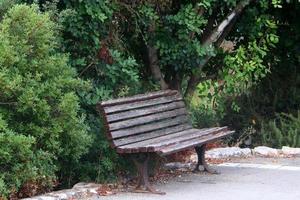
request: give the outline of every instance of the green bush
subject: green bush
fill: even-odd
[[[120,159],[114,150],[109,147],[105,133],[105,128],[99,116],[95,109],[95,105],[100,101],[138,93],[141,84],[138,61],[126,50],[121,46],[122,40],[109,39],[111,23],[114,18],[113,14],[116,2],[104,1],[64,1],[57,5],[57,9],[50,8],[57,16],[57,22],[61,24],[63,36],[62,44],[64,51],[70,54],[70,65],[79,72],[79,76],[92,82],[92,90],[87,92],[80,92],[82,111],[86,116],[85,121],[90,128],[89,133],[92,138],[92,145],[88,153],[77,166],[73,181],[94,181],[101,182],[114,180],[120,168],[127,165],[121,164],[124,160]]]
[[[298,111],[298,116],[294,116],[291,114],[285,114],[283,113],[277,116],[275,120],[262,123],[262,127],[259,134],[261,141],[261,143],[266,145],[270,145],[273,147],[281,148],[282,146],[299,147],[300,147],[300,111]]]
[[[192,123],[194,127],[201,128],[205,128],[215,126],[219,126],[220,116],[213,110],[209,108],[204,108],[200,106],[197,106],[190,108],[191,118]]]
[[[79,99],[75,92],[88,89],[90,85],[75,77],[76,73],[68,64],[68,57],[58,52],[57,26],[51,21],[48,14],[39,12],[37,6],[15,5],[5,14],[0,23],[0,141],[0,190],[3,197],[14,191],[17,192],[20,187],[28,182],[38,183],[42,185],[53,182],[54,174],[60,178],[62,173],[65,180],[70,178],[82,155],[86,153],[91,142],[91,138],[87,133],[88,128],[84,123],[84,117],[79,115]]]

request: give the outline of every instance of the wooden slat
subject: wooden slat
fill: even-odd
[[[166,135],[174,133],[183,131],[192,128],[192,125],[185,123],[186,124],[181,124],[165,128],[153,131],[140,134],[136,135],[131,135],[133,136],[117,139],[116,138],[113,142],[115,146],[119,146],[131,144],[138,142],[143,141],[154,138],[157,138]]]
[[[155,152],[161,155],[166,155],[205,143],[219,139],[228,135],[235,131],[227,131],[224,127],[210,128],[203,130],[193,129],[188,120],[187,112],[184,106],[181,95],[176,90],[166,90],[146,94],[106,101],[97,104],[97,109],[105,118],[105,125],[109,139],[111,140],[111,145],[116,148],[119,153],[154,152]]]
[[[143,133],[169,127],[180,124],[188,124],[188,117],[187,115],[183,115],[181,116],[177,116],[171,119],[167,119],[149,124],[141,125],[130,128],[124,129],[119,130],[110,132],[111,138],[116,139],[116,138],[125,137],[131,135],[135,135],[141,133]]]
[[[130,153],[143,151],[141,152],[150,152],[155,151],[156,148],[159,148],[163,146],[167,146],[180,143],[185,141],[189,141],[193,139],[200,138],[201,138],[206,135],[214,135],[222,131],[226,131],[228,127],[218,127],[214,128],[211,128],[203,130],[195,129],[190,129],[183,131],[160,137],[140,142],[127,145],[125,145],[119,148],[119,152],[123,148],[123,152]]]
[[[187,112],[185,108],[180,108],[170,111],[165,111],[167,112],[153,114],[137,118],[130,119],[118,122],[113,123],[109,123],[109,130],[111,131],[115,130],[122,129],[138,125],[149,123],[154,121],[158,121],[164,119],[187,114]]]
[[[157,148],[163,146],[168,146],[174,144],[180,143],[186,141],[188,141],[192,139],[201,138],[204,136],[209,135],[214,135],[222,131],[226,131],[228,130],[227,127],[219,127],[215,128],[210,128],[205,130],[193,129],[192,129],[193,131],[188,132],[186,131],[181,135],[176,136],[168,138],[162,138],[160,142],[158,141],[153,141],[147,145],[144,146],[147,148]]]
[[[181,108],[185,107],[185,105],[183,101],[177,101],[169,103],[156,105],[148,107],[143,107],[145,108],[131,110],[117,113],[107,115],[107,121],[111,123],[112,122],[118,121],[126,119],[138,117],[147,115],[155,113],[160,113],[166,111],[172,110],[177,108]]]
[[[154,151],[163,156],[164,155],[166,155],[174,153],[187,149],[191,147],[194,147],[205,143],[212,142],[216,140],[220,139],[233,133],[235,132],[233,131],[222,131],[218,133],[213,135],[206,135],[201,138],[197,138],[189,141],[185,141],[181,143],[177,144],[175,144],[165,147],[156,148],[152,151]]]
[[[141,94],[129,97],[122,98],[111,100],[105,101],[100,103],[102,107],[117,105],[133,102],[146,100],[147,99],[151,99],[163,96],[165,96],[173,95],[179,92],[175,90],[162,90],[164,91],[153,92],[151,93]]]
[[[167,96],[159,97],[154,99],[146,100],[135,102],[125,104],[117,105],[113,106],[103,107],[103,109],[107,115],[108,114],[118,112],[123,112],[123,111],[135,109],[145,107],[150,106],[167,103],[175,101],[179,101],[182,100],[182,96],[179,94],[175,94],[171,96]],[[98,106],[99,108],[99,105]]]
[[[123,146],[122,148],[130,148],[149,147],[157,147],[165,145],[168,145],[186,140],[192,139],[192,138],[201,136],[209,134],[216,133],[222,130],[224,130],[227,128],[225,127],[217,127],[208,129],[203,130],[195,129],[194,128],[175,133],[157,138],[148,140],[145,141]]]

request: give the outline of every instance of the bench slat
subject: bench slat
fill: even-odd
[[[196,137],[200,137],[204,135],[217,133],[218,132],[221,130],[223,130],[227,128],[225,127],[221,127],[223,128],[217,127],[219,128],[212,128],[203,130],[195,129],[193,129],[195,128],[175,133],[171,135],[164,136],[146,141],[133,144],[132,147],[158,147],[172,144]],[[124,146],[124,148],[128,147],[130,148],[129,144],[128,146]]]
[[[131,144],[138,142],[143,141],[154,138],[157,138],[161,136],[170,134],[186,130],[192,128],[192,125],[188,124],[181,124],[157,130],[156,130],[149,132],[136,135],[131,135],[133,136],[117,139],[116,139],[113,141],[115,146],[119,146]]]
[[[213,135],[218,133],[222,131],[226,131],[227,129],[227,127],[220,127],[216,128],[210,128],[205,130],[193,129],[192,129],[193,131],[176,136],[167,138],[162,138],[162,140],[161,142],[157,141],[152,141],[150,144],[146,145],[145,146],[145,147],[150,148],[157,148],[163,146],[168,146],[174,144],[180,143],[184,141],[186,141],[197,138],[202,137],[206,135]]]
[[[116,99],[103,102],[97,104],[97,109],[101,115],[103,115],[105,120],[104,123],[111,146],[115,148],[118,153],[124,153],[155,152],[161,155],[165,155],[169,154],[215,140],[227,136],[235,131],[230,131],[225,127],[219,127],[203,129],[194,129],[190,123],[188,118],[188,114],[182,97],[178,91],[174,90],[166,90],[145,94],[137,95],[130,97]]]
[[[228,130],[226,131],[222,131],[212,135],[206,135],[200,138],[196,138],[192,140],[186,141],[176,144],[171,145],[166,147],[159,147],[152,150],[163,156],[187,149],[191,147],[194,147],[205,143],[212,142],[216,140],[220,139],[233,133],[234,133],[234,131],[230,131]]]
[[[110,131],[127,128],[130,127],[143,124],[149,123],[151,122],[160,120],[177,116],[183,115],[187,115],[187,112],[185,108],[180,108],[170,111],[165,111],[167,112],[153,114],[141,117],[130,119],[118,122],[108,124],[109,128]]]
[[[164,96],[153,99],[143,100],[144,101],[133,102],[125,104],[118,105],[112,106],[103,107],[104,110],[107,115],[111,113],[120,112],[121,112],[134,109],[150,106],[167,103],[175,101],[179,101],[182,100],[182,96],[180,94],[176,93],[174,95],[170,96]],[[100,106],[102,105],[97,105]]]
[[[167,146],[176,144],[198,138],[201,138],[206,135],[213,135],[218,133],[222,131],[226,131],[228,127],[218,127],[214,128],[210,128],[201,130],[197,129],[190,129],[164,136],[136,143],[135,143],[128,145],[122,146],[118,149],[120,153],[121,152],[125,153],[144,152],[151,152],[155,150],[156,148],[160,148],[164,146]]]
[[[124,104],[133,102],[147,100],[147,99],[151,99],[163,96],[168,96],[173,95],[178,93],[178,91],[174,90],[164,90],[160,91],[154,92],[149,93],[136,95],[129,97],[120,98],[106,101],[100,103],[100,105],[104,107],[109,106]]]
[[[169,103],[156,105],[148,107],[121,112],[107,115],[107,120],[109,123],[126,119],[138,117],[147,115],[155,113],[158,113],[171,110],[178,108],[182,108],[186,106],[185,105],[183,101],[174,101],[176,102],[171,102]]]
[[[185,124],[190,126],[192,126],[188,124],[188,120],[189,120],[187,115],[183,115],[181,116],[177,116],[173,118],[169,119],[165,119],[161,121],[156,122],[149,124],[141,125],[125,129],[122,129],[115,131],[110,132],[111,138],[115,139],[117,138],[129,136],[134,135],[141,133],[150,132],[146,134],[150,134],[154,131],[160,129],[169,127],[180,124]]]

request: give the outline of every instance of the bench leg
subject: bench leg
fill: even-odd
[[[164,195],[166,193],[155,190],[151,185],[150,186],[148,171],[148,164],[150,157],[150,155],[148,154],[141,154],[132,157],[134,163],[137,169],[138,173],[138,180],[136,189],[137,193],[139,191],[147,191],[151,193]]]
[[[204,169],[204,171],[205,171],[212,174],[220,174],[219,172],[213,169],[211,169],[205,159],[205,146],[207,145],[203,144],[205,145],[197,146],[196,145],[195,150],[197,154],[198,160],[198,161],[194,170],[192,171],[197,172],[201,171],[199,170],[199,166],[202,165]]]

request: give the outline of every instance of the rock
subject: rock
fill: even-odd
[[[271,156],[269,157],[276,156],[274,157],[279,156],[279,151],[277,149],[269,148],[271,147],[261,146],[257,146],[259,147],[255,147],[253,150],[253,154],[260,156]]]
[[[248,148],[231,147],[228,147],[224,148],[217,148],[210,150],[209,149],[206,153],[206,158],[220,159],[224,158],[241,157],[247,157],[251,156],[251,150]]]
[[[300,148],[292,148],[287,146],[283,146],[282,149],[282,153],[286,155],[300,156]]]
[[[57,198],[56,197],[48,196],[42,196],[37,199],[42,200],[56,200]]]
[[[75,184],[72,189],[76,190],[85,189],[97,188],[101,187],[101,184],[91,183],[80,182],[76,184]]]
[[[191,163],[187,163],[173,162],[169,162],[171,163],[166,163],[164,166],[165,169],[169,170],[184,169],[189,169],[193,166],[192,165]]]
[[[72,189],[68,189],[52,192],[42,195],[35,197],[25,199],[28,200],[58,200],[79,199],[83,199],[87,200],[91,199],[95,200],[100,198],[98,193],[97,191],[100,186],[101,188],[101,184],[89,183],[78,183],[74,185]]]

